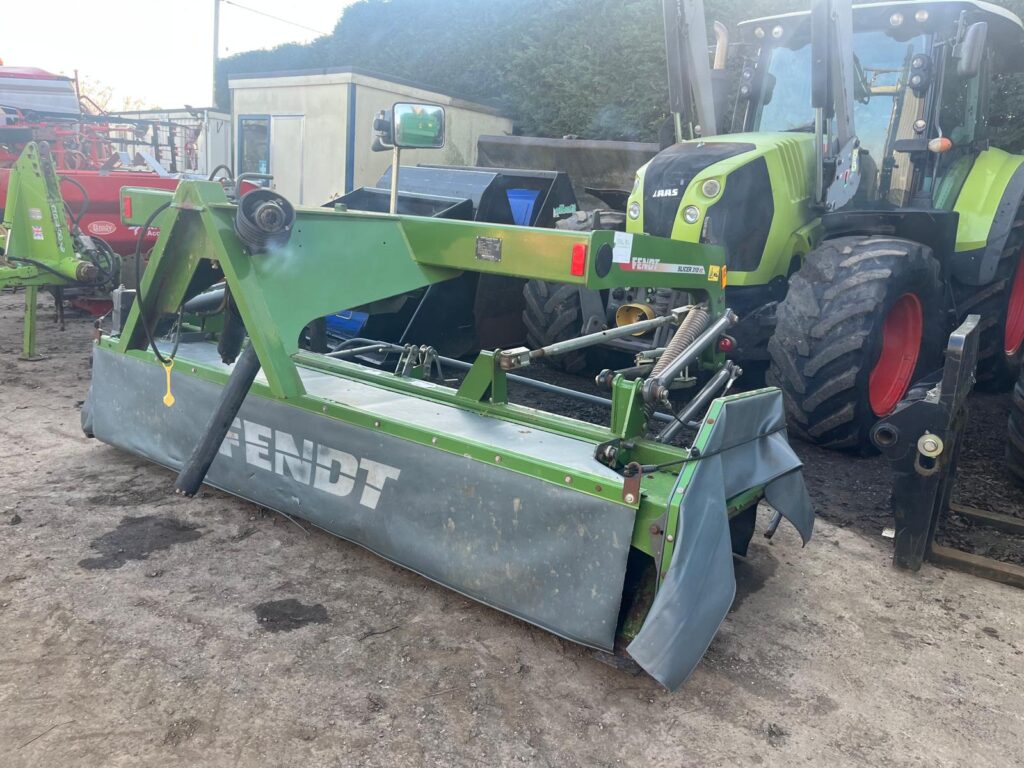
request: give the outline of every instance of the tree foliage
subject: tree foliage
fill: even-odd
[[[498,106],[514,119],[518,133],[555,137],[573,133],[584,138],[654,140],[666,113],[667,89],[661,0],[361,0],[347,8],[331,34],[306,45],[289,44],[274,49],[244,52],[218,62],[219,103],[228,104],[227,79],[235,74],[351,66],[421,84],[440,91]],[[993,126],[1001,144],[1024,148],[1024,85],[1017,77],[1000,80],[1000,95],[992,100],[1000,109]],[[719,19],[731,27],[743,19],[807,8],[809,0],[706,0],[707,20]],[[1024,0],[999,0],[1018,15],[1024,12]]]

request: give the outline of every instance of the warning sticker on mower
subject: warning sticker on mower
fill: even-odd
[[[633,242],[633,236],[631,233],[619,232],[615,232],[614,236],[612,257],[613,263],[622,264],[628,264],[631,257]]]
[[[633,258],[626,264],[621,265],[621,269],[629,271],[644,272],[653,272],[678,274],[706,275],[706,268],[702,265],[667,263],[663,262],[659,259],[647,258]]]
[[[43,216],[42,212],[40,208],[29,208],[28,213],[30,220],[42,220]]]
[[[43,228],[40,226],[32,226],[32,235],[33,239],[41,241],[44,239]]]

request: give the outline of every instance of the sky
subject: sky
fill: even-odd
[[[315,30],[331,33],[348,0],[189,0],[2,0],[3,10],[0,16],[0,59],[8,66],[31,66],[71,76],[77,68],[81,78],[113,89],[112,109],[122,108],[124,99],[138,100],[146,107],[174,108],[189,104],[195,107],[209,106],[212,96],[213,3],[220,2],[220,56],[292,42],[307,42],[319,36]],[[304,28],[262,16],[238,6],[245,6],[309,28]]]

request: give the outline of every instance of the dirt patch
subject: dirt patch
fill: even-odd
[[[145,560],[154,552],[167,549],[175,545],[197,540],[203,535],[197,527],[169,517],[140,516],[123,518],[116,529],[104,534],[91,542],[90,547],[99,552],[99,556],[80,560],[79,565],[88,570],[122,568],[129,560]]]
[[[306,605],[293,598],[260,603],[254,607],[254,612],[261,628],[269,632],[286,632],[298,629],[308,624],[324,624],[330,621],[325,607],[321,604]]]
[[[169,746],[177,746],[193,738],[202,723],[198,718],[190,717],[171,723],[166,732],[162,744]]]

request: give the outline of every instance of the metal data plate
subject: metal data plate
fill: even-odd
[[[495,262],[500,262],[502,255],[502,239],[495,237],[488,237],[478,236],[476,239],[476,258],[480,260]]]

